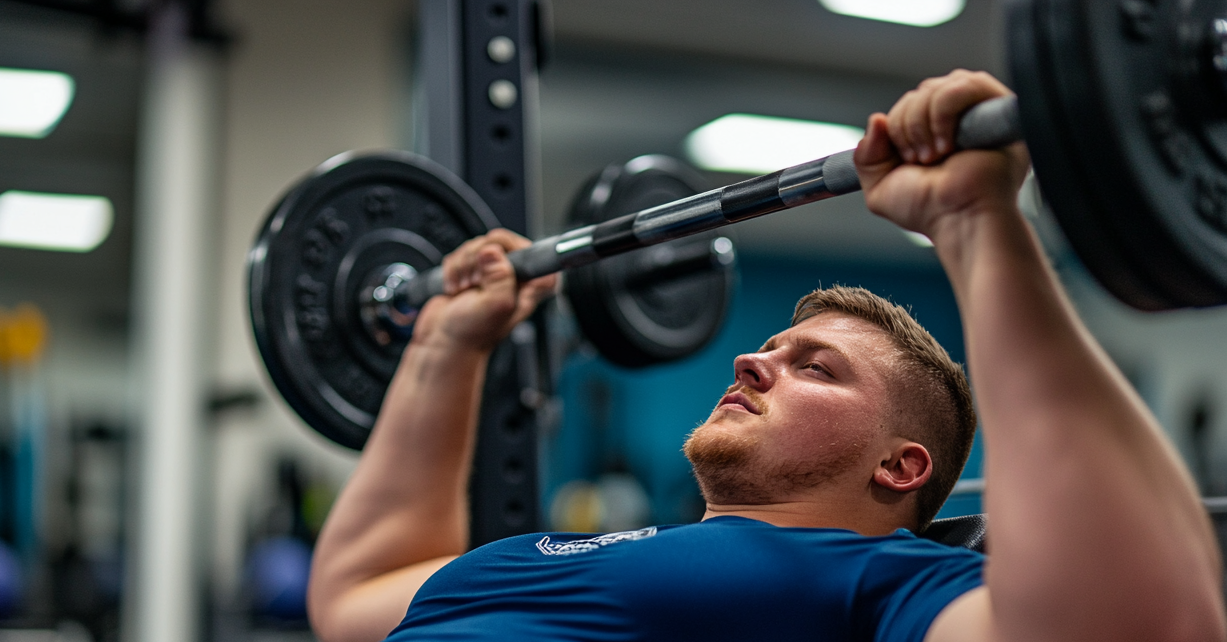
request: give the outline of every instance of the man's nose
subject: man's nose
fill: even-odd
[[[775,372],[769,359],[765,353],[754,353],[739,355],[734,362],[735,378],[738,383],[760,392],[766,391],[774,385]]]

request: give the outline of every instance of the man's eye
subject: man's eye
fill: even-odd
[[[830,372],[825,367],[818,363],[811,363],[806,366],[807,369],[811,369],[818,372],[825,374],[830,375]]]

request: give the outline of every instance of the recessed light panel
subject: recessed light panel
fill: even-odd
[[[113,221],[113,208],[109,199],[99,196],[53,194],[17,191],[7,191],[0,195],[0,245],[58,251],[87,252],[97,247],[109,234]]]
[[[820,4],[834,13],[875,20],[921,27],[931,27],[950,21],[961,13],[965,7],[965,0],[819,0]]]
[[[686,139],[685,146],[689,159],[697,165],[709,170],[754,174],[768,173],[855,147],[865,132],[861,128],[844,125],[744,114],[728,114],[693,131]]]
[[[48,135],[58,124],[71,103],[75,92],[75,84],[71,76],[58,72],[0,68],[0,135],[30,138],[42,138]]]

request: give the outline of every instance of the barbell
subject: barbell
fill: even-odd
[[[606,359],[621,366],[637,368],[675,360],[691,355],[707,344],[722,326],[736,277],[734,244],[727,238],[710,231],[567,270],[562,286],[572,315],[587,341]],[[646,155],[604,168],[579,190],[567,218],[567,226],[575,228],[597,225],[626,214],[690,197],[704,190],[706,181],[688,165],[664,155]]]
[[[364,444],[411,331],[416,312],[396,306],[394,293],[441,263],[442,257],[465,241],[498,225],[491,211],[465,183],[428,159],[403,151],[363,155],[342,154],[327,161],[287,192],[272,211],[249,255],[249,301],[256,344],[274,385],[294,410],[314,429],[337,443],[356,449]],[[734,256],[732,244],[727,238],[691,236],[658,245],[645,255],[626,254],[627,263],[607,262],[571,272],[566,287],[578,323],[602,353],[617,363],[635,368],[684,357],[703,347],[719,329],[732,288]],[[624,214],[627,208],[649,206],[695,194],[702,182],[697,172],[666,156],[644,156],[622,165],[611,165],[582,190],[572,210],[572,221],[598,222]]]
[[[363,446],[422,304],[442,291],[441,258],[464,241],[497,225],[492,213],[463,181],[423,157],[401,152],[358,156],[343,154],[326,162],[279,201],[249,256],[250,301],[257,345],[273,381],[288,403],[315,429],[336,442],[355,448]],[[681,164],[659,156],[642,157],[608,170],[581,193],[571,219],[590,223],[538,242],[508,255],[520,281],[588,265],[639,250],[700,236],[722,226],[860,189],[850,151],[694,195],[698,182]],[[731,283],[732,245],[726,238],[709,238],[682,250],[644,267],[615,269],[621,281],[657,281],[714,274],[716,281],[696,284],[697,298],[689,308],[701,314],[675,323],[647,318],[652,307],[626,286],[600,292],[611,271],[574,274],[586,287],[567,286],[580,320],[603,353],[622,365],[641,366],[686,356],[706,344],[719,328]],[[994,147],[1017,139],[1017,102],[1008,97],[980,104],[962,118],[956,139],[961,146]],[[607,206],[579,215],[597,194],[607,202],[620,182],[615,177],[655,181],[653,188],[626,189],[655,199],[646,209],[611,217]],[[661,204],[662,196],[684,196]]]
[[[997,99],[974,107],[961,119],[956,140],[961,148],[992,148],[1025,138],[1044,195],[1074,250],[1091,273],[1121,301],[1146,311],[1227,303],[1227,9],[1220,0],[1012,0],[1006,12],[1011,80],[1019,98]],[[404,153],[334,157],[290,190],[274,209],[250,255],[250,300],[257,344],[275,384],[293,408],[314,428],[346,446],[362,446],[422,303],[442,291],[440,261],[463,241],[498,225],[494,215],[466,184],[428,160]],[[509,254],[520,280],[568,269],[576,273],[616,262],[613,258],[664,243],[676,244],[726,225],[860,189],[850,150],[707,192],[684,188],[677,199],[645,204],[640,210],[574,221],[581,226]],[[623,284],[727,270],[732,246],[714,239],[671,254]],[[581,300],[593,290],[580,277],[568,284],[568,297]],[[587,326],[610,328],[611,306]],[[636,366],[655,360],[650,350],[625,362]],[[603,353],[624,355],[627,343],[614,341]]]
[[[529,247],[508,254],[518,280],[523,281],[586,265],[631,251],[713,230],[724,226],[860,190],[852,149],[682,199],[624,215],[602,223],[588,225],[537,241]],[[1008,96],[986,101],[970,109],[960,120],[955,139],[960,149],[993,149],[1022,139],[1017,98]],[[408,329],[427,300],[444,292],[442,267],[436,266],[426,273],[397,281],[385,294],[395,312],[388,314],[389,322],[394,317]]]

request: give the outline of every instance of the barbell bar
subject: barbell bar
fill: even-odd
[[[720,227],[860,190],[852,150],[848,150],[699,194],[536,241],[531,246],[507,254],[520,282],[592,263],[619,254],[716,229]],[[994,149],[1023,139],[1018,103],[1016,96],[1004,96],[976,104],[961,117],[954,140],[959,149]],[[442,265],[424,272],[398,279],[378,291],[378,301],[373,302],[363,294],[359,306],[390,305],[395,311],[383,320],[407,332],[422,306],[433,296],[444,293]]]

